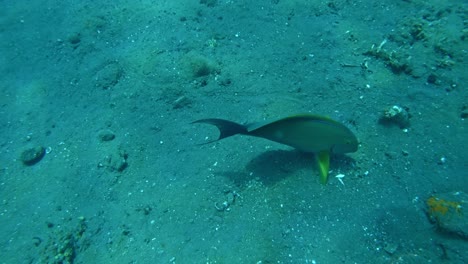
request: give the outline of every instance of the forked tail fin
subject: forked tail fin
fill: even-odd
[[[202,119],[192,122],[193,123],[203,123],[210,124],[216,126],[219,130],[220,134],[218,139],[214,140],[204,143],[202,144],[206,144],[210,143],[238,134],[247,134],[248,132],[246,126],[231,121],[220,119]]]

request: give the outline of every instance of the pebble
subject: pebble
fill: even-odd
[[[46,152],[45,148],[41,146],[36,146],[38,147],[29,148],[23,151],[20,156],[20,159],[22,163],[28,166],[31,166],[37,163],[44,157]]]
[[[231,192],[230,192],[226,195],[227,203],[231,205],[232,204],[235,202],[235,195]]]
[[[389,243],[384,247],[384,249],[388,254],[393,255],[397,250],[398,246],[397,244]]]
[[[112,141],[115,137],[115,133],[109,130],[106,129],[104,130],[99,131],[98,136],[99,139],[103,142]]]
[[[426,200],[427,210],[427,214],[430,220],[437,225],[440,231],[448,235],[452,235],[468,241],[468,216],[465,211],[468,205],[468,194],[459,191],[450,192],[437,194],[430,197]]]

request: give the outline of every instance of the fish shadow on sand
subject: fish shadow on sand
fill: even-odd
[[[249,162],[243,171],[235,171],[223,172],[223,175],[233,181],[238,187],[244,187],[249,184],[250,181],[256,179],[266,186],[271,186],[292,175],[299,171],[304,171],[312,177],[316,177],[317,184],[319,184],[319,172],[316,163],[315,154],[311,153],[307,153],[295,150],[271,150],[260,154]],[[336,171],[343,171],[352,170],[354,161],[351,157],[341,154],[334,154],[331,158],[330,169]]]

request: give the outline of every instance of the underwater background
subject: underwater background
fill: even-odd
[[[468,64],[468,2],[461,0],[308,1],[304,0],[190,0],[42,1],[0,0],[0,263],[466,263],[468,259]],[[275,120],[300,113],[312,113],[330,117],[346,125],[360,139],[358,152],[332,156],[329,182],[322,186],[314,156],[261,138],[237,136],[203,146],[199,144],[219,137],[215,128],[190,123],[201,118],[221,118],[241,123]]]

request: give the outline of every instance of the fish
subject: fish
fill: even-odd
[[[323,116],[311,114],[298,114],[270,122],[261,122],[244,125],[231,121],[222,119],[212,118],[197,120],[191,123],[203,123],[213,125],[217,127],[219,131],[219,138],[202,144],[208,144],[236,135],[244,135],[262,138],[289,146],[304,152],[311,153],[315,153],[316,158],[320,174],[320,182],[325,185],[328,180],[329,167],[331,154],[340,154],[356,152],[358,149],[358,139],[351,130],[341,123],[330,118]]]

